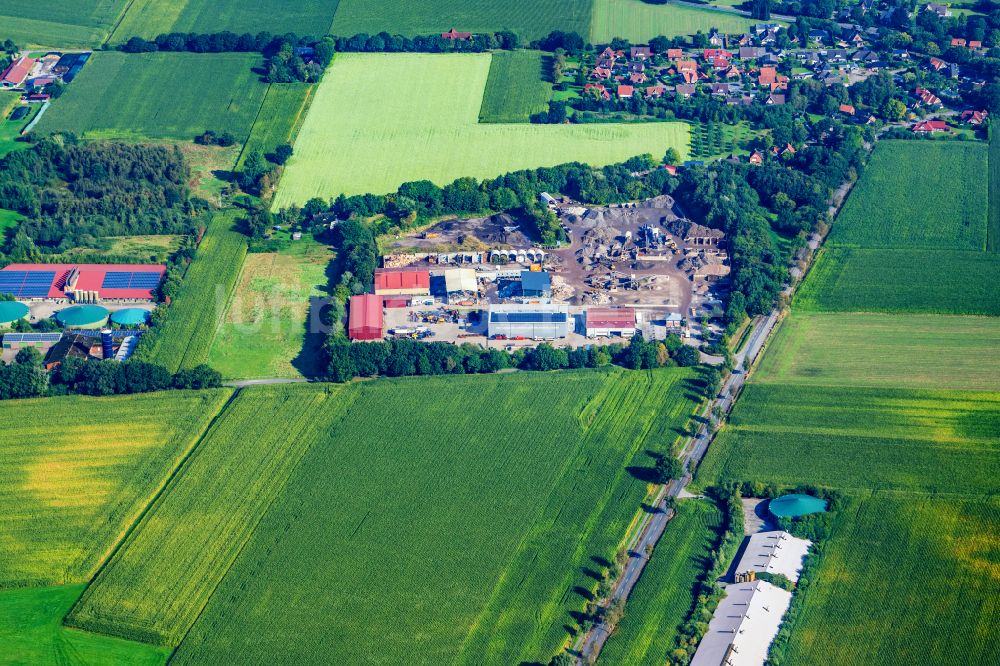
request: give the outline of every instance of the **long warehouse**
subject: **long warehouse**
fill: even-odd
[[[489,311],[488,334],[491,338],[550,340],[565,338],[571,330],[571,321],[567,305],[531,305],[509,304],[491,304]]]

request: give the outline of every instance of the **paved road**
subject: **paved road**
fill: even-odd
[[[626,600],[640,577],[649,559],[647,552],[651,553],[674,514],[667,507],[667,501],[677,497],[691,481],[692,473],[701,461],[713,437],[713,432],[707,425],[703,425],[697,434],[686,446],[682,455],[685,471],[684,478],[668,483],[651,517],[628,553],[629,557],[617,586],[612,594],[611,601]],[[759,355],[767,339],[777,323],[779,312],[775,310],[765,317],[757,321],[747,343],[734,361],[737,370],[727,378],[709,412],[717,407],[727,414],[731,410],[743,386],[746,375],[742,368],[751,366]],[[593,628],[576,647],[581,661],[585,663],[599,655],[609,635],[609,629],[602,624]]]

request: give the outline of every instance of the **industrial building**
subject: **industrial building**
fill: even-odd
[[[544,271],[522,271],[520,275],[522,295],[526,298],[542,298],[546,299],[551,297],[551,277],[549,273]]]
[[[632,308],[614,308],[592,307],[587,309],[585,321],[586,334],[587,338],[604,337],[621,337],[630,338],[636,334],[636,311]]]
[[[43,333],[36,333],[8,333],[3,335],[2,342],[2,348],[6,349],[19,350],[23,348],[30,347],[36,348],[41,352],[46,351],[59,342],[63,335],[59,332]]]
[[[377,269],[374,276],[374,293],[381,296],[425,296],[430,295],[430,279],[429,272],[425,270],[395,270]]]
[[[468,268],[457,268],[444,271],[445,290],[449,298],[469,296],[474,298],[478,293],[478,282],[475,270]]]
[[[565,338],[571,330],[568,305],[539,305],[491,304],[489,309],[488,334],[491,338],[514,339],[536,339],[551,340]]]
[[[348,332],[349,338],[353,341],[362,341],[381,340],[383,336],[382,332],[383,326],[383,298],[373,294],[356,295],[350,299]]]
[[[776,530],[756,533],[751,536],[735,570],[738,575],[752,572],[755,574],[766,573],[783,575],[793,582],[797,582],[806,556],[811,545],[810,541],[795,537],[784,531]]]
[[[124,301],[151,301],[166,272],[165,265],[62,264],[12,264],[0,270],[0,293],[7,293],[19,299],[52,299],[83,303],[95,303],[103,300]]]
[[[778,632],[783,617],[791,603],[792,593],[761,579],[746,583],[736,583],[726,586],[724,597],[718,606],[691,662],[691,666],[764,666],[770,646]]]

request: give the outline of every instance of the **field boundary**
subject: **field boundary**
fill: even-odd
[[[65,627],[73,627],[66,623],[66,619],[73,613],[87,595],[87,591],[107,565],[111,561],[153,506],[166,491],[168,487],[187,463],[204,440],[206,436],[214,427],[218,420],[231,404],[240,389],[226,388],[218,390],[226,390],[231,394],[220,407],[197,436],[193,437],[194,441],[136,517],[134,521],[123,531],[120,537],[101,562],[95,569],[90,579],[86,581],[84,593],[76,601],[62,620],[61,624]]]

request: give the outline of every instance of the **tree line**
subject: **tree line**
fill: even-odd
[[[100,142],[81,144],[70,134],[40,139],[28,150],[12,152],[0,160],[0,208],[16,211],[27,218],[18,225],[17,232],[3,245],[0,261],[38,261],[42,254],[60,253],[73,248],[95,246],[95,240],[103,237],[154,234],[190,234],[196,229],[199,217],[208,209],[208,202],[191,197],[188,185],[190,173],[181,153],[176,147]]]
[[[699,364],[699,351],[682,342],[675,334],[663,341],[646,341],[639,333],[626,344],[565,348],[543,343],[535,347],[521,348],[511,353],[498,349],[485,349],[478,345],[467,343],[458,345],[444,342],[425,342],[408,339],[352,343],[339,331],[330,337],[325,348],[326,380],[343,383],[356,377],[440,375],[445,374],[486,374],[514,368],[527,371],[544,371],[604,367],[612,364],[635,370],[678,366],[687,367]],[[713,389],[718,390],[714,370],[705,370],[702,386],[708,396]]]
[[[0,362],[0,400],[78,394],[97,396],[140,393],[176,389],[201,389],[221,386],[221,374],[206,365],[202,365],[172,374],[163,366],[135,360],[120,362],[111,360],[89,361],[79,358],[66,358],[51,372],[46,372],[42,363],[42,356],[36,348],[28,347],[18,351],[13,363],[6,365]]]

